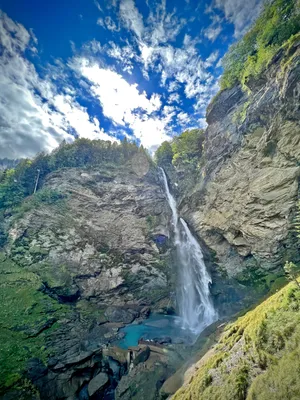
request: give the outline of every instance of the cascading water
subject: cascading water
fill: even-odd
[[[204,262],[201,247],[189,229],[187,224],[182,218],[178,218],[177,207],[176,201],[170,192],[166,175],[163,169],[161,168],[163,176],[165,189],[169,205],[172,211],[172,219],[174,230],[174,236],[178,259],[178,277],[177,300],[178,306],[183,328],[187,329],[196,334],[201,333],[205,327],[217,320],[217,313],[213,305],[210,294],[209,287],[211,279]]]

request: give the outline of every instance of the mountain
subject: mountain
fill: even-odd
[[[295,282],[287,284],[284,267],[286,261],[299,265],[299,187],[300,167],[299,86],[300,66],[299,9],[296,1],[276,0],[267,5],[262,15],[243,39],[234,46],[224,60],[225,69],[220,91],[207,108],[207,130],[190,130],[162,145],[156,152],[155,163],[144,148],[125,140],[120,143],[76,139],[73,144],[63,143],[50,154],[40,154],[32,160],[22,160],[0,174],[0,395],[2,399],[67,400],[104,399],[135,400],[164,398],[174,394],[174,399],[294,399],[300,396],[297,378],[299,374],[299,291]],[[180,264],[174,236],[174,218],[176,212],[183,218],[190,237],[197,242],[198,256],[203,266],[202,255],[211,278],[211,303],[218,312],[220,321],[207,328],[197,339],[161,336],[149,341],[139,333],[139,345],[121,349],[120,344],[128,327],[142,328],[150,313],[163,315],[162,320],[150,322],[147,328],[159,328],[177,311],[176,296]],[[164,185],[167,181],[177,207],[173,221]],[[167,178],[165,183],[159,167],[163,167]],[[237,320],[237,312],[246,314]]]

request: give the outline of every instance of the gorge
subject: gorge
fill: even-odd
[[[233,64],[225,68],[223,86],[207,108],[205,129],[190,129],[162,144],[153,157],[142,147],[126,139],[116,142],[78,138],[71,143],[63,142],[50,153],[43,153],[30,160],[21,160],[0,173],[0,400],[166,400],[294,400],[300,397],[299,373],[300,369],[300,292],[297,285],[300,261],[300,101],[299,93],[300,61],[299,14],[299,1],[294,1],[295,9],[288,18],[278,18],[273,8],[283,10],[281,1],[270,2],[268,14],[275,15],[276,35],[271,36],[269,26],[259,19],[241,42],[245,47],[233,47]],[[259,52],[264,39],[268,54]],[[293,30],[291,34],[286,27],[290,19]],[[238,64],[236,53],[245,58]],[[263,32],[263,37],[256,40],[258,32]]]

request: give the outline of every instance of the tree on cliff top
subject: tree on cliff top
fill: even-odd
[[[237,43],[231,46],[228,52],[224,57],[222,62],[224,71],[221,81],[221,89],[229,88],[239,82],[246,86],[248,80],[251,76],[256,77],[266,68],[274,55],[283,44],[300,31],[300,13],[299,0],[274,0],[270,1],[266,1],[261,14],[247,34]]]
[[[41,153],[31,160],[27,159],[23,160],[13,169],[3,171],[0,176],[0,211],[17,206],[25,197],[33,194],[38,169],[40,175],[38,188],[42,187],[44,179],[48,174],[61,168],[70,168],[94,166],[112,163],[117,165],[121,165],[132,159],[134,155],[141,151],[146,152],[142,147],[139,148],[135,143],[131,143],[126,140],[120,143],[100,140],[92,140],[81,138],[71,143],[64,142],[50,154]]]
[[[204,130],[200,129],[190,129],[192,130],[187,130],[180,135],[173,138],[172,142],[163,142],[161,146],[157,150],[155,154],[155,158],[156,162],[159,166],[166,166],[171,164],[171,163],[175,166],[192,165],[196,168],[202,156],[204,137]]]

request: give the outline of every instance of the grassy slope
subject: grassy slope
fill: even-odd
[[[62,317],[66,312],[66,307],[58,303],[49,297],[43,294],[40,290],[42,283],[38,275],[29,271],[24,267],[20,267],[0,253],[0,363],[0,393],[5,392],[6,388],[14,385],[14,387],[24,386],[23,372],[26,368],[26,364],[29,359],[35,357],[45,360],[50,350],[46,347],[48,335],[56,328],[56,321]]]
[[[199,369],[187,385],[181,388],[174,396],[173,400],[268,400],[295,400],[300,398],[300,292],[296,287],[295,283],[290,283],[237,321],[227,326],[224,333],[208,358],[203,362],[199,363]]]

